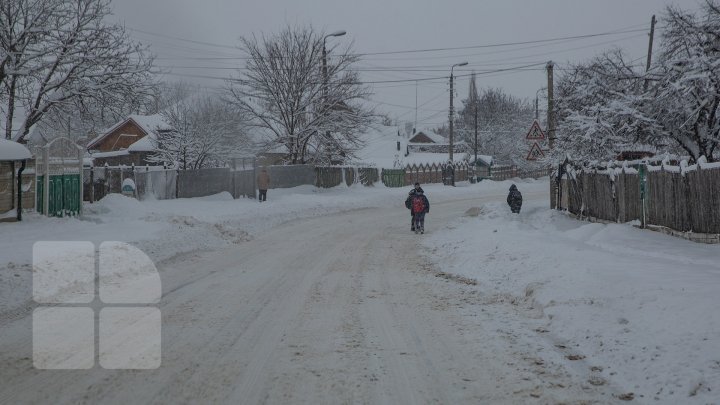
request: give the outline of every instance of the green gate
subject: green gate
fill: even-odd
[[[382,181],[385,186],[390,187],[403,187],[405,184],[405,169],[382,169]]]
[[[80,212],[80,185],[81,183],[79,174],[62,174],[58,175],[50,175],[49,182],[49,194],[48,215],[58,217],[69,216],[77,216]],[[42,213],[44,208],[44,187],[45,185],[44,176],[38,176],[37,181],[37,211]]]

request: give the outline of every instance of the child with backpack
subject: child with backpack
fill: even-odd
[[[410,202],[410,208],[413,219],[414,230],[416,234],[419,233],[424,234],[424,222],[425,214],[429,213],[429,202],[422,189],[418,187],[415,191],[415,193],[409,196]]]
[[[517,188],[515,184],[512,184],[509,190],[509,193],[507,198],[507,202],[511,209],[511,213],[520,213],[521,208],[522,204],[522,196],[520,192]]]

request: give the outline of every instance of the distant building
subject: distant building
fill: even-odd
[[[426,131],[420,131],[408,140],[407,151],[409,153],[449,153],[449,140],[439,135]],[[469,151],[468,145],[463,141],[456,140],[453,144],[453,153],[456,154],[465,153]]]
[[[93,160],[95,166],[101,166],[107,164],[111,166],[124,165],[151,165],[155,164],[147,159],[156,151],[155,142],[155,131],[167,131],[171,129],[158,113],[154,115],[131,115],[104,131],[94,139],[89,142],[87,148],[89,155]]]

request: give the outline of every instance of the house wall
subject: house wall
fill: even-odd
[[[159,165],[155,162],[149,162],[148,159],[150,152],[131,152],[126,155],[100,158],[94,158],[93,162],[93,166],[97,167],[101,167],[106,165],[111,166],[120,166],[122,165],[129,166],[136,165],[134,166]]]
[[[116,129],[99,142],[91,147],[90,149],[102,152],[117,151],[115,150],[127,149],[132,144],[143,138],[146,134],[143,130],[132,121],[129,121]],[[120,136],[121,134],[135,135],[137,136]]]
[[[12,172],[12,163],[4,161],[0,163],[0,215],[16,208],[17,197],[17,181]],[[22,205],[24,210],[32,210],[35,206],[35,193],[36,189],[35,178],[35,160],[28,160],[22,178],[22,182],[23,188],[29,188],[28,192],[23,192],[23,198]],[[19,170],[22,162],[15,162],[15,171]]]

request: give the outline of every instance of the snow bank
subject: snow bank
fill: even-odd
[[[451,228],[429,235],[425,242],[442,271],[478,280],[480,291],[490,298],[488,302],[520,304],[526,308],[527,319],[498,321],[498,328],[502,322],[523,322],[541,332],[533,335],[538,339],[552,339],[556,345],[583,355],[586,365],[600,371],[603,378],[643,401],[666,403],[715,403],[720,397],[720,314],[718,310],[720,285],[720,246],[698,244],[625,225],[605,225],[580,222],[547,208],[544,203],[525,204],[520,216],[512,215],[504,204],[480,206],[478,218],[466,217]],[[537,353],[551,361],[550,353]]]

